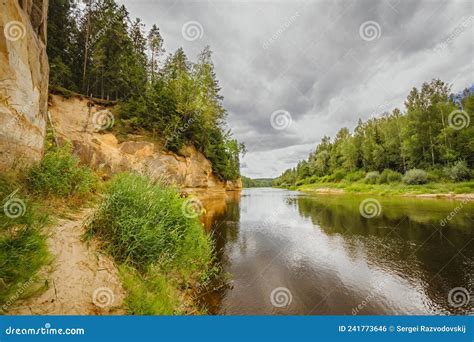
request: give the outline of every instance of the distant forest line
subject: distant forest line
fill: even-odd
[[[471,179],[474,165],[474,128],[471,123],[474,119],[474,85],[458,94],[451,94],[450,86],[437,78],[422,85],[421,89],[413,88],[406,99],[404,112],[397,108],[378,117],[365,121],[360,120],[352,133],[346,126],[340,129],[333,140],[325,135],[307,159],[300,162],[294,167],[285,171],[273,181],[273,186],[290,186],[323,182],[338,182],[344,180],[349,182],[362,181],[371,184],[397,182],[403,182],[407,184],[423,184],[428,182],[461,181]]]

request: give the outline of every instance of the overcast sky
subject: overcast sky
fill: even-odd
[[[205,45],[210,45],[228,116],[228,124],[237,139],[246,144],[248,152],[242,161],[241,174],[252,177],[274,177],[308,156],[324,135],[334,136],[340,127],[354,128],[359,118],[366,119],[397,107],[403,108],[403,102],[410,89],[434,78],[439,78],[453,85],[452,90],[458,92],[474,81],[474,1],[438,0],[387,0],[353,1],[315,0],[309,1],[189,0],[174,1],[160,0],[118,0],[126,5],[132,17],[140,17],[149,29],[154,22],[158,25],[164,38],[166,53],[173,52],[181,45],[192,61]]]

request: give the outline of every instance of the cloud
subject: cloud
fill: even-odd
[[[142,18],[148,28],[156,22],[164,36],[166,52],[172,52],[182,45],[192,60],[206,44],[211,46],[217,74],[221,84],[224,103],[229,113],[228,124],[238,139],[246,144],[249,151],[242,162],[242,174],[254,177],[274,177],[306,156],[325,135],[333,136],[343,126],[353,128],[358,121],[402,105],[410,89],[434,78],[440,78],[453,84],[453,90],[459,90],[472,83],[473,67],[473,22],[440,50],[438,45],[447,39],[465,19],[473,14],[473,4],[467,1],[422,0],[418,1],[384,0],[343,1],[205,1],[151,1],[122,0],[132,15]],[[275,110],[286,110],[291,114],[292,124],[285,130],[274,130],[269,119]],[[198,21],[203,27],[203,37],[189,42],[182,35],[182,25],[189,21]],[[376,22],[381,29],[374,40],[364,40],[360,34],[361,25],[367,22]]]

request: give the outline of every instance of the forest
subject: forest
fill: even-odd
[[[242,184],[244,188],[264,187],[271,187],[273,179],[269,178],[257,178],[253,179],[248,177],[242,176]]]
[[[48,18],[48,44],[47,49],[50,65],[50,90],[67,94],[72,92],[91,97],[117,102],[119,106],[115,128],[124,133],[144,132],[163,142],[165,149],[177,152],[186,144],[193,145],[211,161],[214,173],[222,180],[234,180],[240,176],[239,155],[245,151],[244,145],[237,142],[225,123],[227,112],[223,106],[219,83],[216,76],[210,47],[205,47],[194,62],[190,61],[181,47],[173,53],[166,54],[163,38],[157,25],[153,25],[149,31],[145,33],[145,26],[139,18],[132,19],[124,6],[120,6],[113,0],[78,2],[70,0],[51,0]]]
[[[369,184],[385,184],[395,182],[402,182],[409,185],[431,182],[457,182],[471,179],[474,163],[474,128],[470,123],[474,118],[474,86],[452,95],[449,85],[437,78],[422,85],[421,89],[413,88],[406,99],[404,112],[397,108],[392,111],[365,121],[360,120],[352,133],[346,126],[339,130],[333,140],[325,135],[308,158],[298,163],[296,167],[286,170],[272,182],[274,186],[292,186],[306,184],[347,181],[352,182],[360,181]]]

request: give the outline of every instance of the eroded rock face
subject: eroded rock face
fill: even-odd
[[[19,163],[29,164],[42,158],[47,114],[48,83],[49,69],[46,51],[46,25],[48,0],[0,0],[0,171]]]
[[[60,96],[52,95],[49,109],[52,119],[57,138],[71,141],[75,152],[81,159],[81,161],[99,172],[104,177],[109,177],[113,174],[125,171],[136,171],[150,176],[155,179],[161,179],[170,183],[174,183],[183,188],[191,191],[208,190],[220,191],[241,189],[242,185],[240,180],[232,182],[223,182],[213,173],[211,164],[204,155],[191,146],[185,147],[180,155],[166,151],[156,142],[147,141],[146,137],[134,136],[120,143],[115,136],[103,129],[113,121],[113,114],[106,108],[88,103],[87,99],[74,98],[66,99]]]

